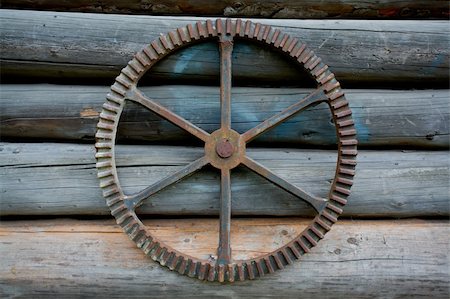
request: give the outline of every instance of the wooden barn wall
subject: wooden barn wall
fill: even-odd
[[[3,0],[0,5],[1,75],[0,135],[0,296],[7,298],[122,298],[127,297],[184,298],[446,298],[450,297],[449,258],[450,174],[449,1],[328,0],[322,1],[167,1],[105,0],[101,1]],[[328,64],[342,85],[352,110],[359,141],[358,167],[349,202],[337,224],[315,248],[298,262],[283,270],[259,279],[231,284],[207,283],[171,272],[146,257],[116,225],[101,195],[95,167],[94,136],[102,105],[111,83],[135,52],[163,33],[196,21],[216,16],[248,18],[272,26],[301,39]],[[334,176],[336,156],[336,139],[327,106],[319,105],[301,113],[279,127],[260,137],[248,151],[250,156],[266,165],[276,173],[315,194],[325,196]],[[240,168],[234,171],[232,184],[233,202],[232,240],[236,255],[244,257],[271,252],[303,229],[314,211],[293,196],[246,170]],[[151,231],[179,250],[202,257],[215,253],[218,233],[219,175],[212,167],[158,194],[137,211]],[[128,105],[121,119],[116,157],[119,177],[124,189],[131,193],[179,169],[202,154],[198,144],[182,131],[138,105]],[[247,130],[308,94],[312,84],[286,57],[249,43],[237,43],[233,63],[233,118],[238,132]],[[216,44],[206,43],[180,50],[157,65],[143,79],[141,88],[162,104],[210,132],[220,124],[218,100],[219,57]]]

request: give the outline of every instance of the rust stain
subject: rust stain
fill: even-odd
[[[99,114],[100,113],[92,108],[85,108],[80,111],[80,117],[83,118],[98,118]]]

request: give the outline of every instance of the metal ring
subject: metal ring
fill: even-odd
[[[336,221],[347,201],[355,172],[357,148],[356,132],[348,103],[334,75],[322,61],[303,42],[269,26],[249,21],[216,19],[188,25],[162,35],[136,54],[116,79],[107,95],[97,127],[96,140],[96,153],[98,176],[106,202],[117,222],[143,252],[162,265],[178,272],[201,280],[231,282],[238,280],[253,279],[283,268],[299,259],[320,241]],[[335,176],[327,198],[321,199],[310,194],[278,177],[260,164],[245,155],[246,144],[264,132],[298,112],[322,102],[328,103],[336,129],[338,144],[338,156]],[[191,173],[198,170],[206,164],[210,164],[220,169],[222,174],[221,195],[221,227],[217,261],[202,260],[182,253],[172,248],[149,232],[135,213],[135,208],[151,195]],[[268,254],[247,260],[232,260],[231,253],[229,231],[231,209],[230,200],[230,170],[240,164],[245,166],[312,205],[318,214],[307,228],[287,244]],[[133,195],[125,195],[120,186],[115,163],[114,150],[119,120],[127,100],[138,102],[205,142],[205,156],[191,163],[176,173]],[[284,52],[295,63],[307,71],[317,84],[317,88],[306,97],[243,134],[239,134],[231,129],[230,109],[231,69],[231,56],[234,39],[251,40],[270,49]],[[138,80],[157,62],[172,52],[195,43],[210,40],[218,40],[221,54],[221,129],[209,134],[155,102],[141,92],[137,87]]]

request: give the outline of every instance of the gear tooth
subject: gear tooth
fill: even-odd
[[[156,242],[152,247],[149,252],[148,255],[155,261],[157,261],[158,254],[160,253],[162,249],[161,248],[161,244],[158,242]]]
[[[316,219],[316,223],[321,226],[324,230],[328,231],[332,228],[330,226],[321,219],[321,217],[319,217]]]
[[[309,232],[312,230],[310,229],[306,231],[303,235],[303,237],[305,237],[312,246],[313,247],[317,245],[317,241],[311,236]]]
[[[353,169],[340,167],[339,169],[339,173],[348,175],[353,176],[355,175],[355,170]],[[332,199],[344,205],[345,205],[347,201],[345,200],[341,202],[340,199],[336,199],[334,198],[338,196],[332,195]]]
[[[120,225],[123,229],[126,229],[127,227],[127,225],[131,225],[133,224],[132,222],[133,218],[128,212],[124,212],[122,216],[116,217],[116,223]]]
[[[352,115],[352,114],[351,110],[347,107],[343,107],[345,108],[339,111],[340,112],[335,112],[335,114],[338,119],[341,118],[351,115]]]
[[[236,35],[243,37],[244,35],[242,29],[242,21],[241,19],[237,19],[236,22],[235,29],[236,27],[235,32],[236,30]]]
[[[323,88],[326,93],[330,93],[334,90],[340,88],[340,83],[334,79],[332,81],[331,79],[328,83],[324,84]]]
[[[140,232],[141,232],[134,240],[138,248],[142,248],[143,245],[147,238],[146,233],[145,235],[145,231],[141,230]]]
[[[310,247],[305,243],[304,239],[300,237],[295,243],[302,249],[304,253],[308,253],[310,251]],[[303,236],[308,234],[306,231],[305,234],[301,235]]]
[[[209,18],[207,21],[206,19],[206,26],[207,32],[209,36],[216,36],[217,34],[217,33],[214,29],[212,22]]]
[[[255,28],[252,35],[252,38],[257,38],[261,28],[261,24],[259,23],[255,23]]]
[[[201,263],[200,268],[198,274],[198,279],[201,280],[205,280],[206,275],[208,270],[209,270],[209,264]]]
[[[312,50],[306,49],[298,59],[298,61],[302,63],[304,66],[305,64],[310,58],[314,56],[314,52]]]
[[[269,43],[273,45],[277,40],[279,36],[280,32],[279,28],[278,30],[277,28],[273,33],[273,35],[272,35]]]
[[[116,119],[117,114],[110,112],[109,111],[109,114],[107,110],[104,110],[100,113],[99,117],[102,119],[111,121],[115,121]]]
[[[149,61],[146,55],[143,51],[140,51],[136,53],[134,57],[144,68],[148,67],[150,64],[150,59]],[[144,70],[145,69],[142,69],[142,73]]]
[[[96,164],[96,168],[100,168],[111,167],[112,165],[112,164],[111,160],[109,160],[107,161],[97,162]]]
[[[157,40],[154,40],[150,45],[158,55],[160,55],[164,54],[165,50],[164,52],[163,45],[158,43]],[[147,48],[144,48],[144,52],[145,50]],[[161,42],[161,39],[160,40]]]
[[[156,256],[155,260],[160,263],[160,264],[164,266],[165,262],[163,260],[164,255],[167,253],[167,248],[165,247],[161,247],[161,249],[157,252],[155,254],[155,258]]]
[[[124,100],[123,97],[120,97],[115,95],[111,93],[108,93],[106,97],[107,100],[111,101],[120,105],[122,104]]]
[[[139,52],[135,54],[133,59],[128,62],[128,66],[132,69],[135,74],[139,76],[141,74],[145,71],[145,65],[141,63],[141,62],[138,58],[137,60],[137,56],[139,53]],[[137,81],[140,78],[136,78]]]
[[[324,73],[325,75],[328,70],[328,65],[324,64],[320,64],[320,67],[315,69],[313,72],[313,76],[317,79],[321,78]]]
[[[336,185],[335,190],[338,192],[348,196],[351,193],[350,190],[347,189],[342,187],[337,186]]]
[[[296,259],[299,259],[301,256],[300,252],[298,250],[295,246],[296,245],[291,244],[293,245],[290,245],[286,248],[289,248],[293,254]]]
[[[110,141],[111,142],[107,142],[101,141],[103,142],[97,142],[95,143],[95,147],[98,149],[111,149],[112,147],[112,142]],[[96,153],[99,154],[101,153]]]
[[[97,152],[95,155],[95,156],[97,159],[104,158],[112,158],[112,152],[108,151],[103,151],[101,152]],[[99,149],[104,149],[101,147],[97,147],[97,143],[96,142],[96,147]],[[103,146],[102,144],[98,144],[99,146]]]
[[[313,233],[320,239],[322,239],[324,236],[325,235],[321,232],[319,230],[315,225],[311,225],[311,227],[310,228]]]
[[[115,130],[114,129],[114,124],[107,123],[105,120],[102,119],[101,118],[97,124],[97,128],[99,129],[103,129],[111,131]]]
[[[343,210],[340,208],[329,202],[327,206],[327,208],[331,210],[337,214],[339,215],[342,214]]]
[[[342,138],[341,141],[341,145],[344,146],[355,146],[359,143],[358,142],[357,140],[353,138],[347,139]],[[351,175],[354,175],[354,171],[353,174]]]
[[[191,277],[195,277],[197,272],[197,268],[199,264],[199,262],[193,261],[191,261],[188,271],[188,276]]]
[[[337,124],[339,127],[340,128],[351,126],[354,126],[354,121],[351,119],[347,119],[349,120],[339,120],[338,119]],[[353,139],[351,139],[355,141],[357,140]],[[352,144],[347,144],[350,145],[354,145]]]
[[[122,213],[126,213],[127,209],[123,203],[121,203],[114,205],[110,205],[111,214],[116,218],[122,215],[124,214]]]
[[[180,37],[182,43],[187,43],[191,41],[191,36],[190,38],[189,32],[187,26],[183,28],[178,28],[177,30],[178,34]]]
[[[208,276],[208,281],[212,281],[211,282],[215,280],[216,278],[216,267],[212,266],[209,267]]]
[[[188,24],[187,27],[187,31],[191,40],[198,40],[200,38],[198,32],[199,31],[196,31],[192,25],[193,24]]]
[[[216,19],[216,27],[217,35],[225,35],[225,32],[224,32],[222,19],[218,18],[220,19]]]
[[[297,38],[293,38],[287,47],[287,52],[291,53],[297,44],[298,43],[298,39]]]
[[[321,62],[321,59],[315,55],[314,56],[313,58],[309,60],[307,64],[305,64],[305,68],[311,71],[312,70]]]
[[[249,37],[250,32],[251,28],[251,23],[252,25],[251,21],[247,20],[245,24],[244,35],[245,37]]]
[[[185,273],[186,269],[186,263],[187,263],[186,259],[182,256],[180,256],[180,260],[181,262],[179,264],[178,268],[175,270],[179,271],[177,272],[183,275]]]
[[[337,218],[335,217],[325,210],[322,213],[322,215],[326,218],[331,222],[333,223],[337,222]]]
[[[256,266],[258,274],[259,277],[263,277],[265,275],[264,271],[263,266],[264,259],[260,259],[259,261],[256,261]]]
[[[112,177],[107,177],[101,178],[100,183],[100,187],[102,188],[113,185],[114,183],[115,185],[115,181],[113,177],[111,176]]]
[[[137,80],[138,78],[137,74],[135,74],[136,72],[130,66],[130,65],[131,60],[126,67],[121,70],[121,73],[131,81],[133,82]]]
[[[124,97],[126,94],[127,90],[120,84],[116,82],[111,86],[111,90],[116,93],[122,97]]]
[[[108,197],[114,194],[120,193],[119,192],[119,191],[117,187],[118,186],[112,186],[114,187],[110,188],[103,189],[103,195],[104,197]]]
[[[265,26],[265,27],[264,31],[262,35],[262,39],[261,40],[263,41],[267,41],[268,37],[272,30],[272,27],[270,26]]]
[[[286,264],[290,265],[291,263],[292,265],[293,261],[287,251],[286,248],[282,248],[280,251],[280,255],[283,257],[286,262]]]
[[[269,257],[265,257],[267,258],[264,258],[265,264],[267,268],[269,273],[274,273],[275,271],[271,261]]]
[[[233,28],[231,19],[227,18],[226,21],[226,34],[232,35],[236,34],[233,32]]]
[[[352,186],[353,184],[353,180],[345,178],[339,177],[338,176],[337,182],[348,186]],[[340,210],[335,210],[336,213],[341,214],[342,214],[342,209],[338,209]]]
[[[330,81],[334,79],[334,74],[328,71],[324,74],[326,75],[318,82],[322,85],[324,85]]]
[[[133,82],[127,76],[121,72],[116,78],[116,82],[117,82],[123,86],[128,89],[132,86]]]
[[[196,24],[197,24],[197,27],[200,37],[204,37],[203,38],[207,37],[206,24],[202,24],[199,20]]]
[[[253,267],[253,263],[255,262],[248,262],[250,263],[246,264],[246,267],[248,274],[249,279],[251,280],[255,279],[255,275]]]
[[[263,37],[267,27],[266,25],[261,25],[261,28],[260,28],[258,33],[256,37],[257,40],[259,41],[263,41]]]
[[[274,45],[277,48],[282,48],[286,42],[289,37],[289,35],[285,34],[283,34],[280,39],[279,37],[278,39],[277,39]]]
[[[179,259],[179,258],[173,251],[170,255],[169,260],[167,264],[167,266],[171,271],[175,270],[176,267],[178,263]]]
[[[109,132],[103,132],[99,131],[102,130],[104,131],[104,129],[99,129],[95,135],[95,138],[99,139],[112,140],[113,138],[112,134]]]
[[[237,269],[238,275],[240,281],[244,281],[245,280],[245,276],[244,269],[243,265],[241,263],[237,265]]]
[[[279,252],[274,253],[272,256],[278,269],[284,269],[284,266],[282,261],[279,256],[283,254],[279,251]]]
[[[354,129],[349,129],[345,130],[339,130],[340,137],[341,136],[352,136],[356,135],[356,130]],[[355,150],[351,151],[349,151],[344,155],[355,155],[357,154]],[[344,153],[344,150],[343,151]]]
[[[170,43],[172,43],[175,47],[177,46],[181,46],[182,44],[181,38],[180,38],[178,34],[178,30],[174,31],[172,31],[168,33]]]
[[[116,204],[122,200],[120,194],[115,194],[106,198],[105,199],[108,206],[110,207]]]
[[[217,278],[219,282],[224,282],[225,278],[225,265],[221,264],[218,267],[218,278]]]
[[[236,271],[236,264],[228,264],[228,268],[227,270],[228,276],[228,280],[229,282],[233,282],[235,281]]]
[[[304,44],[300,42],[299,42],[297,46],[298,48],[298,49],[296,48],[294,49],[292,57],[294,57],[298,59],[303,53],[304,52],[306,48],[306,44]]]
[[[103,109],[116,113],[120,111],[120,106],[117,106],[113,104],[107,102],[102,105]]]
[[[104,171],[100,171],[97,173],[97,177],[99,178],[103,178],[108,177],[113,175],[113,173],[111,169],[109,169]]]
[[[150,62],[158,59],[159,54],[158,53],[155,49],[156,46],[160,52],[162,50],[159,45],[158,46],[156,42],[151,42],[153,43],[143,48],[143,50],[142,50],[145,55],[150,61]],[[154,44],[155,46],[152,45]]]
[[[159,261],[162,266],[165,266],[167,263],[169,259],[171,252],[169,252],[167,248],[164,248],[164,252],[161,256]]]
[[[169,36],[169,41],[166,37],[166,36],[161,34],[159,37],[159,41],[161,42],[163,48],[169,51],[173,50],[174,49],[174,45],[170,42],[170,38]],[[156,51],[160,54],[163,54],[158,51]]]

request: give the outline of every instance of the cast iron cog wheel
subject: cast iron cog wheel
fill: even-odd
[[[96,140],[96,153],[98,176],[106,202],[117,222],[143,252],[162,265],[185,275],[208,281],[232,282],[238,280],[253,279],[283,268],[299,259],[320,241],[336,221],[347,201],[355,172],[357,149],[356,132],[348,103],[334,75],[318,56],[299,40],[269,26],[249,21],[216,19],[184,26],[159,37],[137,53],[127,66],[122,69],[106,98],[97,127]],[[335,126],[338,143],[338,155],[335,175],[327,198],[319,198],[288,182],[246,155],[246,144],[273,127],[300,112],[319,103],[327,103]],[[208,164],[221,170],[221,189],[219,242],[216,261],[203,260],[187,255],[172,248],[149,232],[136,214],[136,208],[153,194],[193,173]],[[308,227],[287,244],[268,254],[246,260],[233,260],[230,243],[231,199],[230,170],[241,164],[312,206],[317,214]],[[205,143],[205,155],[175,173],[132,195],[125,195],[119,183],[115,162],[114,150],[118,124],[126,101],[138,103],[196,137]],[[242,134],[231,129],[231,58],[234,40],[248,40],[284,53],[297,65],[301,66],[316,82],[317,88],[307,96]],[[218,40],[220,52],[220,83],[221,125],[219,129],[210,134],[146,96],[137,86],[139,79],[157,62],[180,48],[196,43],[211,40]]]

